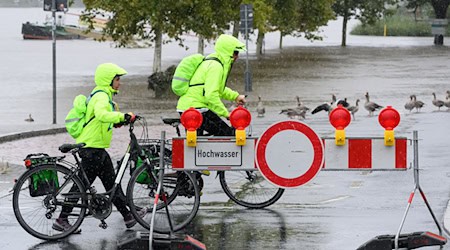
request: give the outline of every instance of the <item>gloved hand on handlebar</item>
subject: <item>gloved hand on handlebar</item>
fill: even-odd
[[[239,95],[235,98],[235,102],[239,105],[244,105],[246,102],[246,98],[245,100],[246,95]]]
[[[125,114],[124,113],[124,118],[126,123],[131,123],[135,121],[136,119],[136,115],[134,113],[130,112],[129,112]]]

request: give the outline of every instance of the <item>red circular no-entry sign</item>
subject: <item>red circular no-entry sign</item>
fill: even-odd
[[[303,123],[296,121],[283,121],[271,125],[262,135],[258,140],[256,147],[256,162],[259,169],[264,178],[273,184],[281,188],[291,188],[300,186],[312,180],[321,169],[324,159],[324,152],[322,140],[310,127]]]

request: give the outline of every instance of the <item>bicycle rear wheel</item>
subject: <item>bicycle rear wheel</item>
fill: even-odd
[[[284,193],[284,189],[279,188],[273,185],[266,180],[264,178],[258,171],[221,171],[219,174],[220,183],[224,191],[229,198],[239,205],[249,208],[255,208],[253,209],[263,208],[271,205],[281,198],[282,194]]]
[[[154,231],[160,233],[170,233],[169,217],[173,227],[173,231],[179,231],[188,225],[195,217],[199,208],[200,202],[200,192],[196,181],[192,174],[185,172],[168,172],[163,179],[164,192],[167,200],[167,206],[170,217],[166,212],[166,206],[162,199],[162,195],[160,195],[156,209],[154,225]],[[151,172],[153,168],[159,166],[155,164],[155,166],[144,166],[135,170],[129,182],[127,190],[127,198],[130,209],[138,222],[146,229],[150,229],[150,223],[157,187],[154,183],[144,184],[138,183],[137,179],[144,171]],[[138,216],[137,211],[144,208],[148,210],[147,214],[143,217]]]
[[[84,218],[87,206],[87,200],[86,196],[79,199],[81,193],[85,193],[85,189],[80,179],[74,175],[70,178],[66,178],[72,173],[69,169],[60,165],[50,164],[33,167],[24,173],[17,181],[14,187],[13,198],[13,208],[15,216],[21,226],[30,234],[40,239],[47,240],[56,240],[66,237],[74,232],[81,224]],[[59,231],[52,228],[62,209],[62,204],[72,208],[72,212],[68,215],[68,223],[73,226],[63,231]],[[69,190],[73,187],[80,191],[73,192]]]

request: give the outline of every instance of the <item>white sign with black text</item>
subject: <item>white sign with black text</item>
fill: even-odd
[[[230,139],[205,139],[207,140],[197,139],[197,147],[184,147],[184,165],[186,169],[193,165],[195,169],[213,169],[218,167],[222,167],[228,169],[233,169],[240,170],[244,168],[247,169],[255,169],[255,164],[254,159],[256,139],[254,138],[247,138],[247,143],[243,146],[236,145],[234,138]]]

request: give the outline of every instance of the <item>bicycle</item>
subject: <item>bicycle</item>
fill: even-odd
[[[218,171],[217,174],[219,178],[222,189],[229,198],[237,204],[248,208],[257,209],[264,208],[273,204],[280,199],[284,191],[284,189],[276,187],[266,181],[259,171],[255,170],[256,171]],[[163,123],[170,125],[175,128],[177,135],[181,138],[181,132],[179,126],[181,123],[180,118],[162,118]],[[201,172],[196,171],[196,175],[200,189],[201,190],[203,186],[203,181],[201,177]],[[167,147],[166,151],[171,155],[171,149]]]
[[[200,191],[192,174],[188,172],[176,176],[176,183],[170,178],[165,178],[160,194],[156,193],[158,182],[157,174],[164,173],[164,166],[160,167],[159,152],[153,151],[147,147],[141,147],[133,131],[135,126],[133,121],[129,126],[130,142],[115,178],[115,183],[112,189],[102,193],[98,193],[93,185],[87,185],[88,179],[81,165],[79,157],[79,151],[85,144],[63,144],[58,149],[63,153],[69,153],[73,155],[75,163],[65,160],[65,156],[50,156],[44,153],[30,154],[25,158],[25,164],[28,169],[18,178],[13,189],[13,207],[15,216],[21,226],[29,233],[35,237],[45,240],[57,240],[68,236],[78,229],[86,216],[91,216],[101,221],[100,227],[106,230],[107,226],[105,220],[112,213],[112,201],[124,175],[125,170],[133,161],[138,159],[142,160],[142,166],[135,169],[128,183],[126,197],[131,212],[139,224],[150,230],[149,215],[153,210],[155,199],[158,195],[162,197],[156,207],[153,231],[160,233],[166,233],[181,230],[196,216],[200,202]],[[61,231],[53,229],[52,226],[61,211],[63,206],[73,208],[68,218],[71,227],[66,230]],[[137,116],[136,121],[141,121],[144,137],[148,135],[145,118]],[[141,217],[137,213],[142,209],[147,209],[148,213]],[[146,177],[146,182],[139,179],[142,175]],[[155,145],[162,142],[154,140]],[[73,185],[76,189],[71,189]]]

